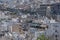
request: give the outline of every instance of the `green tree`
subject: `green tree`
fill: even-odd
[[[46,35],[40,35],[42,36],[37,37],[37,40],[50,40],[46,37],[44,36]]]

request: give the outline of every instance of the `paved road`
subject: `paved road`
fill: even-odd
[[[4,36],[2,37],[0,37],[0,40],[12,40],[8,38],[7,38]]]
[[[6,38],[4,37],[0,37],[0,40],[6,40]]]

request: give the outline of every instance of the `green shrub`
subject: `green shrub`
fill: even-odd
[[[40,35],[42,36],[37,37],[37,40],[50,40],[46,37],[44,36],[46,35]]]

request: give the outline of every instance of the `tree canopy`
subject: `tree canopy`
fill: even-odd
[[[42,36],[37,37],[37,40],[50,40],[46,37],[44,36],[46,35],[40,35]]]

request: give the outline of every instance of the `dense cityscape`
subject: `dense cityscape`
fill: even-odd
[[[60,40],[60,0],[0,0],[0,40]]]

